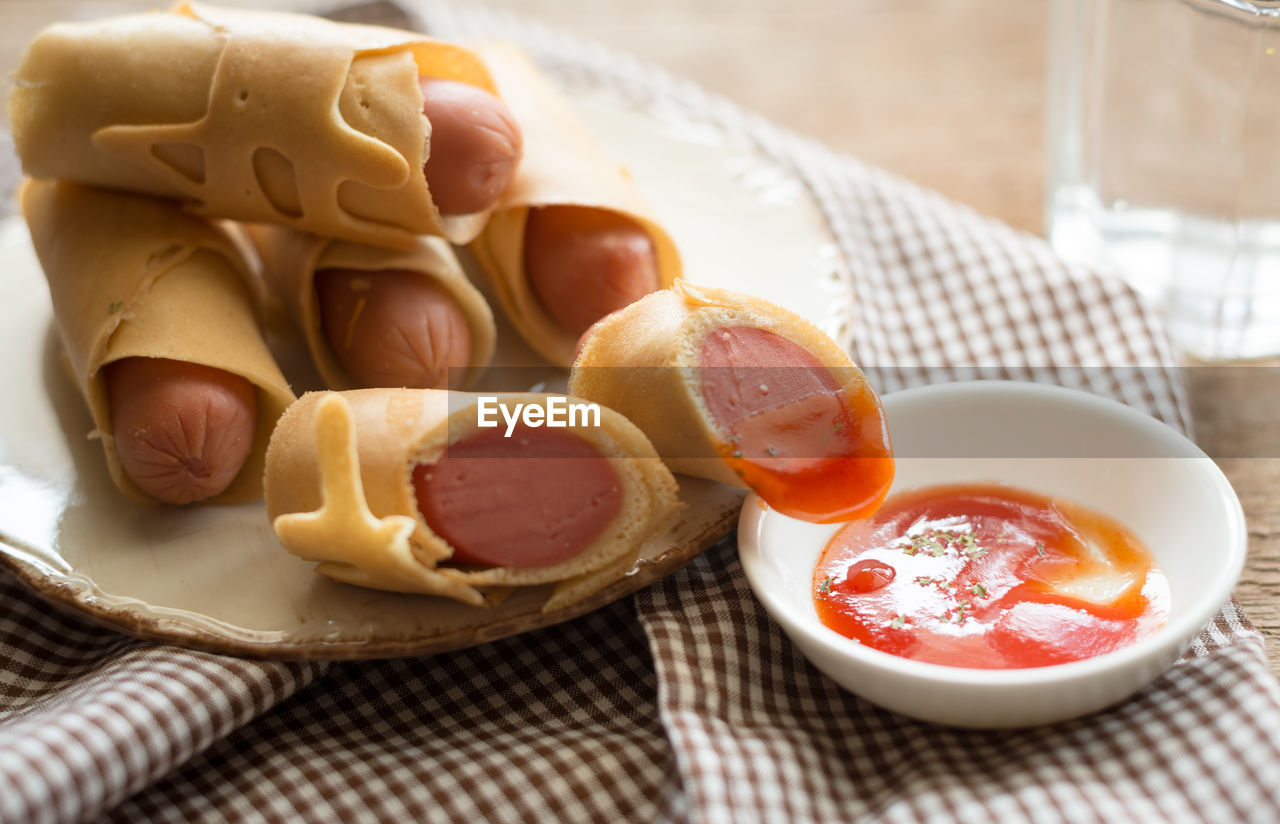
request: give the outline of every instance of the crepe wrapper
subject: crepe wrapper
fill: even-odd
[[[725,326],[749,326],[772,332],[805,348],[834,375],[843,392],[871,391],[862,372],[855,366],[843,349],[811,322],[787,310],[759,298],[710,287],[695,286],[679,280],[669,289],[651,294],[606,318],[588,332],[569,376],[568,393],[619,411],[644,431],[672,472],[705,478],[743,488],[748,487],[720,456],[725,437],[718,429],[702,397],[698,350],[707,334]]]
[[[90,409],[113,481],[129,499],[155,502],[123,472],[117,453],[102,366],[127,357],[163,358],[200,364],[241,376],[255,386],[258,404],[257,425],[252,451],[230,486],[208,503],[237,503],[260,498],[265,451],[275,421],[295,398],[259,333],[244,257],[230,236],[220,228],[184,213],[171,202],[105,191],[63,182],[29,181],[22,190],[22,209],[49,286],[57,324],[70,370]]]
[[[339,390],[358,388],[336,358],[322,328],[314,274],[325,269],[344,269],[373,272],[392,270],[411,271],[436,284],[452,297],[466,319],[471,341],[471,354],[464,386],[474,385],[486,368],[493,354],[496,338],[493,315],[483,296],[467,279],[450,245],[439,237],[419,236],[409,250],[394,250],[316,236],[279,226],[259,224],[246,227],[247,233],[263,260],[263,275],[268,287],[280,302],[295,328],[301,331],[316,369],[329,388]]]
[[[16,73],[9,106],[16,148],[28,176],[65,179],[184,200],[193,212],[212,217],[280,223],[319,234],[397,248],[412,247],[416,233],[438,234],[460,243],[476,237],[487,214],[442,217],[432,200],[422,169],[429,152],[431,126],[423,115],[419,76],[451,79],[494,91],[489,75],[477,56],[464,48],[395,29],[336,23],[311,16],[178,4],[171,11],[51,26],[30,44]]]
[[[564,330],[544,309],[531,289],[524,266],[524,233],[530,207],[566,205],[596,208],[619,213],[635,221],[648,233],[655,247],[661,285],[668,286],[681,274],[681,261],[673,240],[658,222],[636,190],[625,167],[606,157],[588,128],[521,50],[506,44],[486,44],[476,49],[487,63],[502,96],[521,127],[524,142],[523,155],[514,180],[482,233],[469,247],[478,264],[485,271],[511,323],[530,346],[550,362],[567,367],[573,360],[577,337]]]
[[[509,587],[555,584],[543,609],[549,612],[585,597],[622,576],[634,564],[642,544],[659,536],[677,509],[676,483],[641,432],[620,415],[602,408],[600,426],[576,426],[571,429],[609,459],[622,485],[622,510],[596,541],[573,558],[550,566],[533,568],[448,566],[455,549],[430,528],[418,509],[411,473],[415,464],[432,464],[444,454],[448,444],[477,431],[476,396],[441,390],[403,389],[369,389],[352,391],[307,393],[282,417],[269,447],[266,472],[267,511],[280,542],[294,555],[319,562],[316,571],[338,581],[385,590],[443,596],[474,605],[490,604]],[[498,394],[499,403],[546,404],[547,394]]]

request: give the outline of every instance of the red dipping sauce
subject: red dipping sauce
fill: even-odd
[[[1166,621],[1169,604],[1168,583],[1148,551],[1130,531],[1112,519],[1069,502],[1028,491],[997,485],[952,485],[914,490],[891,497],[872,518],[847,524],[827,544],[814,571],[814,602],[822,624],[875,649],[923,662],[984,669],[1038,667],[1081,660],[1121,648],[1158,630]]]

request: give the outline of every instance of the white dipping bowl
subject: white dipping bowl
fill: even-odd
[[[766,609],[813,664],[846,689],[881,706],[920,719],[963,727],[1014,727],[1061,721],[1108,707],[1139,691],[1169,667],[1229,598],[1246,558],[1246,528],[1239,501],[1225,476],[1199,448],[1171,428],[1129,407],[1080,391],[1029,383],[983,381],[939,385],[891,393],[883,399],[898,464],[892,492],[945,483],[1002,483],[1068,499],[1112,517],[1136,533],[1166,573],[1171,593],[1169,621],[1163,629],[1125,648],[1085,660],[1039,668],[987,670],[922,663],[866,647],[821,625],[812,600],[812,578],[821,550],[841,525],[813,525],[777,513],[752,494],[745,502],[739,526],[739,554],[751,587]]]

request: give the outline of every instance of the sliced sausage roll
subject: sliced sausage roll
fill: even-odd
[[[439,595],[482,606],[487,588],[554,584],[546,611],[577,601],[622,576],[634,562],[643,543],[662,535],[678,507],[675,481],[642,433],[616,412],[572,409],[575,399],[552,395],[516,394],[484,397],[436,390],[372,389],[306,394],[282,417],[268,451],[266,478],[268,514],[283,545],[299,557],[320,562],[316,571],[343,582],[393,591]],[[534,421],[563,420],[567,426],[533,425]]]
[[[678,282],[670,289],[655,293],[606,318],[587,333],[570,375],[569,393],[617,409],[643,430],[672,470],[755,490],[769,505],[793,517],[824,523],[871,515],[888,492],[894,467],[888,431],[879,398],[862,373],[836,343],[805,319],[759,298]]]

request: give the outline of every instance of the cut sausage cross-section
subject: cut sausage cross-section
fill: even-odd
[[[651,294],[593,326],[583,338],[570,376],[569,393],[621,411],[645,431],[671,470],[754,490],[769,505],[788,515],[814,522],[833,522],[872,515],[887,494],[895,470],[884,412],[872,387],[842,349],[813,324],[784,309],[755,297],[677,282],[672,288]]]
[[[455,548],[453,562],[488,566],[541,567],[569,560],[592,544],[621,510],[622,492],[618,477],[600,451],[571,432],[518,425],[510,437],[495,429],[482,430],[449,446],[445,455],[433,464],[415,466],[413,476],[418,505],[429,526]]]

